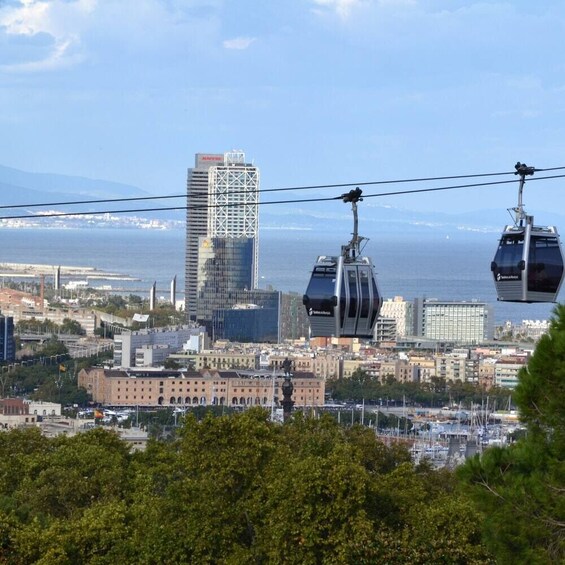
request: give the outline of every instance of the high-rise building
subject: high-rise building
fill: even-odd
[[[494,327],[493,308],[487,303],[476,301],[442,301],[434,299],[414,299],[414,335],[434,340],[450,341],[468,344],[477,344],[493,339]]]
[[[383,301],[379,315],[384,318],[393,318],[396,322],[396,333],[395,337],[404,337],[411,334],[413,325],[412,315],[413,313],[413,304],[410,302],[405,300],[400,296],[395,296],[394,299],[388,299]]]
[[[211,327],[214,310],[230,308],[234,305],[233,294],[240,290],[249,290],[257,288],[258,272],[258,204],[259,170],[253,165],[245,162],[245,154],[239,150],[222,154],[196,154],[194,168],[188,170],[187,189],[187,227],[185,273],[185,308],[188,320],[197,321]]]
[[[14,322],[12,317],[0,315],[0,361],[5,362],[14,361],[16,352],[14,334]]]

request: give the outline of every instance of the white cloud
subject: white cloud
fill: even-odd
[[[40,60],[9,65],[1,65],[0,70],[5,72],[20,73],[28,73],[53,70],[63,68],[70,67],[82,61],[83,56],[70,54],[73,42],[70,39],[66,41],[58,42],[49,53],[46,57]]]
[[[351,13],[353,9],[367,3],[367,0],[313,0],[314,4],[323,8],[333,11],[342,19],[347,19]]]
[[[223,41],[223,46],[227,49],[240,50],[244,50],[248,48],[257,38],[245,37],[239,37],[232,39]]]
[[[45,2],[36,2],[25,0],[18,6],[9,6],[0,11],[0,25],[4,27],[6,32],[11,35],[33,35],[45,30],[48,10],[48,4]]]
[[[86,22],[86,18],[93,12],[97,5],[97,0],[76,0],[72,2],[61,0],[21,0],[19,5],[11,5],[0,9],[0,25],[5,28],[6,33],[16,35],[34,35],[40,33],[47,33],[57,38],[67,35],[70,28],[81,28]]]
[[[32,38],[40,34],[46,34],[53,39],[51,45],[39,59],[1,65],[2,70],[8,72],[33,72],[51,70],[72,66],[84,59],[77,53],[77,49],[80,45],[80,32],[87,24],[88,17],[96,7],[97,0],[77,0],[73,2],[66,2],[62,0],[23,0],[17,5],[12,4],[0,9],[0,26],[7,36],[24,36]]]

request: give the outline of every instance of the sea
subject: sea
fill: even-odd
[[[371,257],[375,266],[380,291],[385,299],[400,296],[407,300],[422,298],[445,300],[483,301],[493,305],[495,322],[499,326],[507,321],[518,324],[525,320],[545,320],[551,317],[555,304],[518,304],[497,302],[490,266],[499,238],[491,233],[457,233],[450,235],[423,232],[418,234],[385,233],[366,242],[362,253]],[[155,282],[158,296],[169,296],[171,280],[176,276],[178,297],[182,297],[184,286],[184,258],[185,230],[128,229],[124,228],[45,229],[29,228],[13,229],[1,228],[0,233],[0,263],[23,263],[68,266],[94,267],[102,271],[123,274],[136,280],[105,282],[148,297],[151,285]],[[264,229],[260,231],[259,256],[259,287],[304,293],[317,255],[337,255],[343,242],[337,234],[328,233],[322,234],[310,230]],[[105,281],[101,280],[91,284],[104,285]],[[562,290],[560,300],[565,299]]]

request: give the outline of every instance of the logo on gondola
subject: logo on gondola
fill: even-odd
[[[327,311],[313,310],[315,309],[311,308],[308,311],[308,315],[310,316],[314,315],[331,316],[332,316],[332,313]]]
[[[503,275],[499,273],[498,272],[496,279],[498,281],[506,281],[517,280],[521,280],[520,274]]]

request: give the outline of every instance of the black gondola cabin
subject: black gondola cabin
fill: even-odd
[[[559,236],[555,227],[542,227],[534,226],[532,217],[527,215],[522,225],[506,226],[501,236],[498,249],[491,264],[491,268],[499,301],[522,302],[530,303],[535,302],[556,302],[563,278],[564,268],[564,261]]]
[[[309,319],[312,337],[354,337],[373,338],[374,328],[382,301],[378,290],[371,260],[367,257],[358,257],[349,260],[341,256],[319,256],[315,265],[303,300]]]

